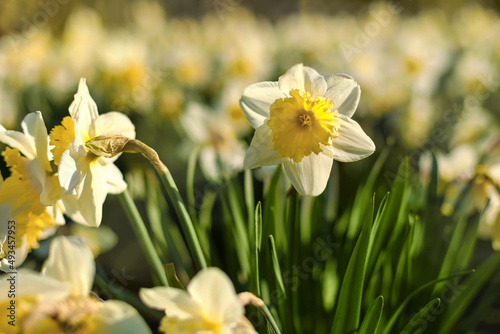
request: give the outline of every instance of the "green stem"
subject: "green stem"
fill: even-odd
[[[247,219],[249,231],[251,231],[253,226],[252,226],[255,220],[254,218],[255,208],[254,192],[253,185],[253,181],[252,172],[249,168],[244,171],[244,185],[245,201],[247,209],[247,215],[248,213]]]
[[[163,286],[169,286],[166,274],[164,270],[163,265],[157,253],[149,235],[146,227],[141,217],[135,204],[127,189],[124,192],[118,195],[119,200],[127,215],[134,231],[149,263],[152,267],[157,277]]]
[[[160,175],[161,180],[167,191],[167,193],[173,204],[180,221],[183,230],[187,240],[188,246],[190,250],[197,268],[198,270],[208,267],[198,238],[194,226],[174,180],[169,170],[165,168]]]
[[[300,254],[300,196],[294,187],[291,189],[291,195],[289,200],[288,223],[290,227],[289,246],[289,251],[291,254],[291,263],[288,268],[288,270],[292,270],[293,266],[298,265]],[[298,289],[293,289],[289,295],[291,307],[291,318],[297,332],[301,332],[301,323],[298,316],[300,315],[299,304],[299,298]]]
[[[276,334],[281,334],[281,333],[277,324],[275,320],[267,306],[267,305],[262,306],[260,309],[264,314],[266,318],[270,324]]]
[[[114,136],[111,138],[104,138],[104,144],[99,141],[94,145],[105,153],[115,154],[119,152],[140,153],[149,160],[160,176],[161,179],[173,204],[188,242],[188,246],[192,254],[197,269],[202,269],[207,267],[203,252],[192,221],[173,178],[169,170],[159,158],[158,154],[150,147],[138,140],[128,138],[121,136]]]
[[[194,179],[196,167],[197,162],[200,149],[197,145],[192,152],[189,157],[188,163],[186,183],[187,195],[187,201],[190,215],[192,220],[196,223],[197,217],[197,213],[196,200],[194,190]]]

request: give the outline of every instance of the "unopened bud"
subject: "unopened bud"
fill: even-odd
[[[109,158],[113,157],[122,152],[133,153],[140,153],[150,161],[159,174],[164,174],[168,172],[167,168],[161,161],[156,151],[151,148],[137,139],[133,139],[120,135],[103,135],[92,138],[84,144],[94,155]]]
[[[251,305],[260,308],[264,306],[264,302],[259,298],[252,293],[250,292],[243,292],[238,294],[238,298],[243,306],[246,306]]]
[[[109,158],[116,156],[118,154],[123,152],[125,146],[131,139],[127,137],[120,135],[102,135],[93,138],[86,142],[85,145],[91,152],[98,156]]]

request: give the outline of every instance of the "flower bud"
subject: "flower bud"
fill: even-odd
[[[113,157],[122,152],[125,146],[131,139],[127,137],[120,135],[102,135],[93,138],[86,142],[85,145],[91,152],[98,156],[102,156],[108,158]]]

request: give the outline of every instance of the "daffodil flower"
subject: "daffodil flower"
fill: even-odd
[[[141,299],[148,307],[165,311],[166,315],[161,322],[159,330],[164,333],[200,333],[211,334],[222,333],[226,334],[237,333],[256,333],[250,324],[244,326],[244,309],[243,304],[236,293],[232,283],[227,275],[219,269],[213,267],[202,270],[192,279],[187,288],[187,292],[178,288],[166,287],[142,288],[139,294]]]
[[[111,300],[104,302],[89,294],[92,286],[95,273],[95,264],[91,250],[78,238],[61,236],[56,238],[52,242],[48,257],[42,269],[41,274],[26,270],[20,270],[16,275],[7,274],[3,276],[0,285],[0,307],[5,310],[10,306],[11,299],[7,296],[12,282],[16,283],[16,326],[2,326],[6,333],[67,333],[67,329],[71,327],[72,333],[87,334],[94,333],[151,333],[144,321],[133,307],[121,301]]]
[[[48,135],[40,110],[29,114],[25,117],[21,124],[23,132],[11,130],[7,130],[0,125],[0,141],[21,152],[29,160],[29,166],[25,166],[33,172],[33,176],[41,184],[36,186],[41,191],[40,200],[45,206],[54,205],[56,201],[60,199],[60,187],[57,178],[52,177],[53,171],[50,162],[51,155],[49,150]]]
[[[245,145],[238,139],[234,128],[227,117],[221,113],[216,113],[211,111],[196,103],[190,103],[186,108],[186,112],[180,117],[180,121],[190,139],[201,148],[200,157],[200,166],[206,178],[212,182],[218,182],[227,178],[235,174],[243,169],[242,162],[245,151]]]
[[[109,112],[102,115],[98,114],[97,107],[89,92],[85,81],[82,77],[75,98],[69,109],[71,119],[64,119],[62,125],[51,133],[51,143],[53,144],[54,162],[58,166],[59,180],[61,185],[68,194],[74,193],[78,196],[77,205],[87,224],[91,226],[99,226],[102,218],[102,206],[108,193],[114,194],[123,192],[127,186],[120,171],[113,163],[119,155],[112,158],[107,158],[94,154],[84,144],[93,138],[103,135],[122,135],[129,138],[135,138],[135,127],[126,115],[118,112]]]
[[[343,162],[353,162],[371,155],[375,150],[375,145],[358,124],[351,118],[355,111],[360,98],[360,87],[349,75],[341,74],[322,76],[312,68],[297,64],[280,77],[278,82],[260,82],[246,88],[240,100],[240,104],[248,120],[256,130],[244,161],[245,168],[283,164],[287,176],[300,194],[308,196],[317,196],[323,192],[327,184],[334,159]]]
[[[20,266],[31,249],[38,247],[38,241],[52,234],[57,226],[65,223],[62,213],[70,215],[75,221],[79,221],[79,215],[77,209],[71,204],[77,200],[69,196],[64,196],[62,189],[50,163],[52,156],[49,150],[48,135],[41,113],[37,111],[26,115],[21,124],[23,131],[7,130],[0,125],[0,141],[10,146],[2,154],[11,174],[5,181],[0,182],[0,204],[3,208],[0,212],[0,241],[2,248],[0,270],[8,270],[10,266],[5,257],[7,232],[7,225],[9,220],[15,220],[16,253],[14,267]]]

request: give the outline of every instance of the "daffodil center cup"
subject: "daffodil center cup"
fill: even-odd
[[[310,116],[306,114],[301,114],[299,117],[299,121],[301,126],[310,126],[312,122]]]
[[[318,154],[322,151],[321,145],[330,145],[332,139],[338,135],[338,131],[340,127],[340,123],[338,111],[334,109],[335,105],[333,101],[325,97],[311,97],[311,93],[305,92],[301,93],[298,89],[294,89],[289,92],[290,97],[278,99],[270,106],[270,117],[266,124],[271,128],[273,138],[274,150],[280,153],[282,157],[291,159],[295,162],[299,162],[305,157],[313,153]]]

